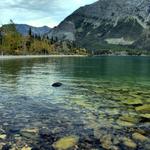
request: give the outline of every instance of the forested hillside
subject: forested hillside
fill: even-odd
[[[9,24],[5,25],[3,25],[0,29],[0,54],[3,55],[19,55],[38,54],[69,54],[67,55],[76,54],[86,54],[86,51],[87,50],[76,47],[74,43],[73,42],[65,41],[58,41],[58,39],[57,38],[53,38],[49,39],[48,37],[39,37],[41,36],[34,34],[33,36],[32,31],[31,27],[28,32],[28,35],[26,36],[21,35],[16,29],[16,27],[12,20],[11,20]]]

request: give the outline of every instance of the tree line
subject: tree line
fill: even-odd
[[[32,33],[32,29],[30,26],[27,37],[22,35],[17,31],[15,23],[11,20],[10,19],[10,23],[6,25],[3,25],[0,29],[0,54],[3,55],[17,55],[42,54],[46,54],[44,55],[51,54],[85,54],[88,52],[84,49],[80,48],[76,46],[74,42],[64,41],[59,41],[57,37],[55,37],[49,38],[48,36],[44,37]]]

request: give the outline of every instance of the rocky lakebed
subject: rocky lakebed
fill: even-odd
[[[97,77],[92,73],[93,69],[85,67],[83,71],[87,73],[86,76],[88,79],[80,75],[82,72],[77,64],[78,67],[71,70],[72,66],[65,58],[61,61],[58,57],[57,59],[36,59],[31,61],[22,60],[21,65],[23,66],[18,66],[18,60],[9,60],[1,62],[0,77],[0,149],[5,150],[133,150],[150,150],[150,83],[147,77],[142,78],[141,76],[134,81],[129,78],[123,78],[121,81],[115,74],[108,78],[106,78],[102,74]],[[54,81],[60,81],[60,87],[55,87],[51,86]],[[83,66],[85,61],[89,61],[86,57],[84,62],[80,61]],[[95,77],[88,76],[90,72]],[[10,66],[10,61],[15,63]],[[62,62],[66,65],[61,66]],[[73,61],[79,61],[77,58]],[[81,60],[85,58],[80,58]],[[74,62],[71,63],[75,65]],[[12,68],[13,65],[14,71]]]

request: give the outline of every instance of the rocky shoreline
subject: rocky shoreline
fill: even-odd
[[[0,59],[14,59],[27,58],[44,58],[57,57],[85,57],[88,55],[4,55],[2,56],[1,54]]]
[[[136,56],[134,57],[138,56],[145,57],[149,57],[150,55],[140,54],[142,55],[129,55],[126,53],[114,53],[110,54],[106,54],[94,55],[8,55],[0,56],[0,60],[5,59],[15,59],[30,58],[44,58],[59,57],[94,57],[109,56],[119,56],[117,57],[124,56],[134,56],[132,57]]]

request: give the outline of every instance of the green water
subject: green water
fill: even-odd
[[[15,150],[20,150],[24,147],[36,150],[49,150],[58,149],[53,145],[60,139],[71,135],[78,137],[78,141],[75,146],[70,147],[71,150],[77,149],[82,150],[97,150],[110,149],[115,150],[119,149],[124,150],[132,149],[147,150],[150,146],[150,61],[150,57],[84,57],[82,58],[45,58],[0,60],[0,149],[3,147]],[[55,88],[51,86],[54,82],[60,82],[63,84],[60,88]],[[144,140],[136,136],[137,135],[143,136]],[[141,106],[146,108],[142,109]]]

